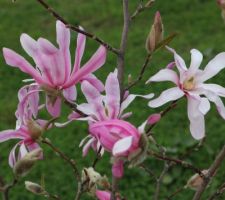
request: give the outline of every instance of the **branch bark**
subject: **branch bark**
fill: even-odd
[[[193,200],[197,200],[201,199],[201,197],[203,193],[213,177],[216,173],[218,169],[221,165],[225,158],[225,145],[224,145],[218,154],[216,158],[212,164],[211,165],[206,176],[205,177],[205,178],[201,186],[196,192],[193,198]]]

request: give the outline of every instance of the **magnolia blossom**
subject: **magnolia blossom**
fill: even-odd
[[[111,198],[111,192],[99,190],[96,191],[96,196],[98,199],[99,200],[110,200]],[[120,200],[121,199],[117,197],[116,200]]]
[[[210,107],[210,101],[215,104],[220,115],[225,119],[225,109],[222,101],[220,97],[225,97],[225,89],[219,85],[215,84],[205,83],[206,81],[214,76],[222,70],[225,66],[225,52],[219,54],[209,62],[206,66],[204,70],[199,69],[203,56],[198,50],[194,49],[191,50],[191,61],[190,66],[188,69],[183,59],[172,49],[168,48],[174,55],[176,66],[179,72],[179,75],[171,69],[167,68],[161,70],[149,79],[147,83],[151,82],[172,81],[176,86],[172,88],[168,89],[161,93],[159,97],[149,102],[149,106],[154,108],[161,106],[167,102],[176,100],[186,95],[188,107],[188,117],[190,121],[190,129],[192,136],[196,139],[202,139],[205,134],[205,130],[204,115],[209,111]]]
[[[32,88],[26,86],[21,89],[18,94],[19,100],[18,108],[17,109],[16,113],[17,121],[17,125],[15,130],[7,130],[0,132],[0,142],[9,141],[7,140],[14,139],[18,139],[20,140],[13,148],[10,153],[9,158],[9,164],[12,168],[13,167],[17,161],[24,157],[27,153],[36,149],[40,148],[36,140],[39,138],[46,123],[44,120],[38,120],[34,121],[32,117],[37,116],[38,108],[39,110],[38,103],[37,93],[38,91],[36,87],[37,86],[31,86]],[[19,153],[17,157],[16,153],[16,150],[18,146],[19,148]]]
[[[77,94],[75,84],[81,81],[86,80],[95,86],[98,90],[102,90],[103,86],[101,83],[92,73],[101,67],[105,63],[106,57],[106,49],[104,46],[100,46],[96,52],[84,66],[80,68],[82,58],[84,51],[86,41],[86,37],[82,34],[78,34],[77,41],[77,46],[75,56],[75,60],[73,69],[71,69],[71,58],[69,46],[70,46],[70,30],[61,22],[57,20],[56,27],[58,48],[54,46],[51,42],[43,38],[40,38],[36,41],[26,34],[22,34],[20,39],[22,47],[28,55],[32,57],[35,63],[35,68],[24,58],[12,50],[5,48],[2,50],[7,64],[18,68],[22,71],[30,75],[34,80],[37,83],[48,93],[47,98],[47,110],[54,116],[58,116],[60,112],[61,99],[60,96],[62,96],[69,101],[75,101]]]

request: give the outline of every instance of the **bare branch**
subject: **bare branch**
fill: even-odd
[[[211,165],[206,176],[205,177],[205,178],[201,186],[196,192],[193,198],[193,200],[199,200],[201,197],[206,188],[213,177],[216,173],[218,169],[221,165],[225,158],[225,145],[224,145],[218,154],[216,158],[212,164]]]
[[[118,55],[118,50],[113,47],[109,44],[104,41],[100,38],[91,33],[85,31],[79,28],[79,26],[75,26],[71,24],[67,21],[61,16],[52,8],[43,0],[35,0],[40,4],[50,13],[58,20],[60,20],[62,22],[69,28],[73,31],[84,34],[86,36],[94,40],[104,46],[110,51]]]
[[[217,191],[213,193],[208,199],[209,200],[214,200],[222,195],[225,191],[225,183],[224,183],[216,190]]]

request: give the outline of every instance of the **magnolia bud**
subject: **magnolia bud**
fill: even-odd
[[[41,126],[35,121],[31,119],[32,120],[28,120],[27,122],[27,126],[29,130],[31,138],[34,140],[37,140],[42,134],[43,130]]]
[[[44,195],[48,193],[44,190],[44,188],[38,184],[28,181],[25,181],[25,188],[29,191],[37,195]]]
[[[162,41],[163,37],[163,26],[160,13],[158,12],[156,12],[153,25],[152,26],[149,34],[146,41],[146,50],[150,53],[151,53],[155,50],[157,45]]]
[[[157,113],[150,115],[147,120],[147,123],[150,125],[152,125],[158,122],[161,118],[161,114]]]
[[[203,177],[202,177],[198,174],[196,174],[192,176],[188,181],[185,187],[188,188],[195,190],[198,190],[201,186],[204,180],[203,181]],[[208,170],[202,170],[202,174],[205,175],[208,173]]]
[[[22,177],[27,175],[30,171],[38,159],[39,160],[41,157],[43,152],[41,148],[38,148],[28,153],[16,163],[13,169],[13,171],[16,176],[20,176]]]

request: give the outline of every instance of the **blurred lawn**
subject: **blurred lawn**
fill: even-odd
[[[196,48],[202,51],[205,56],[204,64],[218,53],[225,50],[225,27],[220,16],[220,12],[214,0],[175,0],[171,1],[157,0],[153,8],[139,15],[132,24],[126,58],[126,74],[131,73],[134,78],[141,67],[146,55],[144,45],[155,11],[160,10],[164,22],[166,35],[177,31],[179,35],[171,45],[189,62],[190,58],[189,52],[191,48]],[[29,58],[23,51],[19,42],[20,33],[26,32],[35,38],[44,37],[55,43],[55,20],[34,1],[19,0],[13,5],[10,0],[0,0],[0,47],[9,47]],[[119,43],[122,25],[122,18],[121,1],[117,0],[50,0],[49,3],[60,13],[73,24],[79,23],[89,31],[95,33],[111,44],[117,47]],[[25,192],[22,181],[29,180],[39,183],[41,175],[45,175],[46,185],[49,192],[60,195],[64,200],[73,199],[76,186],[70,168],[47,148],[43,147],[45,151],[45,161],[39,163],[27,178],[22,180],[20,185],[13,189],[11,193],[12,200],[44,199]],[[173,112],[164,118],[154,131],[159,142],[168,147],[168,151],[171,156],[175,156],[195,143],[189,132],[189,125],[186,114],[186,103],[184,99]],[[1,54],[0,61],[0,130],[14,128],[15,124],[14,114],[17,103],[17,96],[16,92],[23,84],[21,80],[28,77],[18,70],[6,66]],[[214,107],[206,117],[207,135],[205,146],[198,153],[194,152],[189,158],[188,161],[203,169],[208,167],[223,144],[225,139],[225,128],[224,121],[218,116]],[[85,158],[81,159],[81,151],[78,147],[80,140],[87,135],[87,124],[76,122],[63,129],[53,129],[46,134],[52,141],[66,153],[77,160],[80,166],[89,166],[94,156],[93,151]],[[152,199],[155,188],[154,179],[141,170],[131,169],[125,171],[125,176],[120,183],[120,190],[127,199],[138,200]],[[185,185],[187,178],[192,175],[192,171],[174,167],[164,179],[160,194],[160,200],[172,193],[178,188]],[[131,105],[130,109],[134,113],[130,120],[137,126],[141,124],[150,113],[157,112],[148,107],[146,102],[139,99]],[[160,51],[153,59],[144,77],[145,80],[173,59],[167,51]],[[16,141],[0,144],[0,175],[4,177],[7,173],[7,180],[11,181],[12,175],[7,163],[8,153]],[[170,85],[166,83],[144,86],[144,81],[131,90],[135,93],[146,94],[152,92],[158,93]],[[109,53],[106,65],[96,74],[104,81],[107,74],[115,68],[116,64],[115,56]],[[205,194],[204,200],[208,194],[213,192],[224,179],[225,175],[225,165],[224,163]],[[163,162],[149,158],[145,164],[158,175],[163,167]],[[109,157],[106,155],[98,165],[98,171],[110,175]],[[88,39],[84,62],[96,50],[99,45]],[[190,200],[194,193],[187,189],[173,199]],[[225,70],[216,77],[215,82],[225,86]],[[130,10],[134,11],[139,0],[130,0]],[[74,54],[76,33],[73,33],[71,47],[72,54]],[[66,107],[62,121],[66,119],[69,111]],[[83,101],[80,93],[78,101]],[[90,199],[87,195],[81,199]]]

